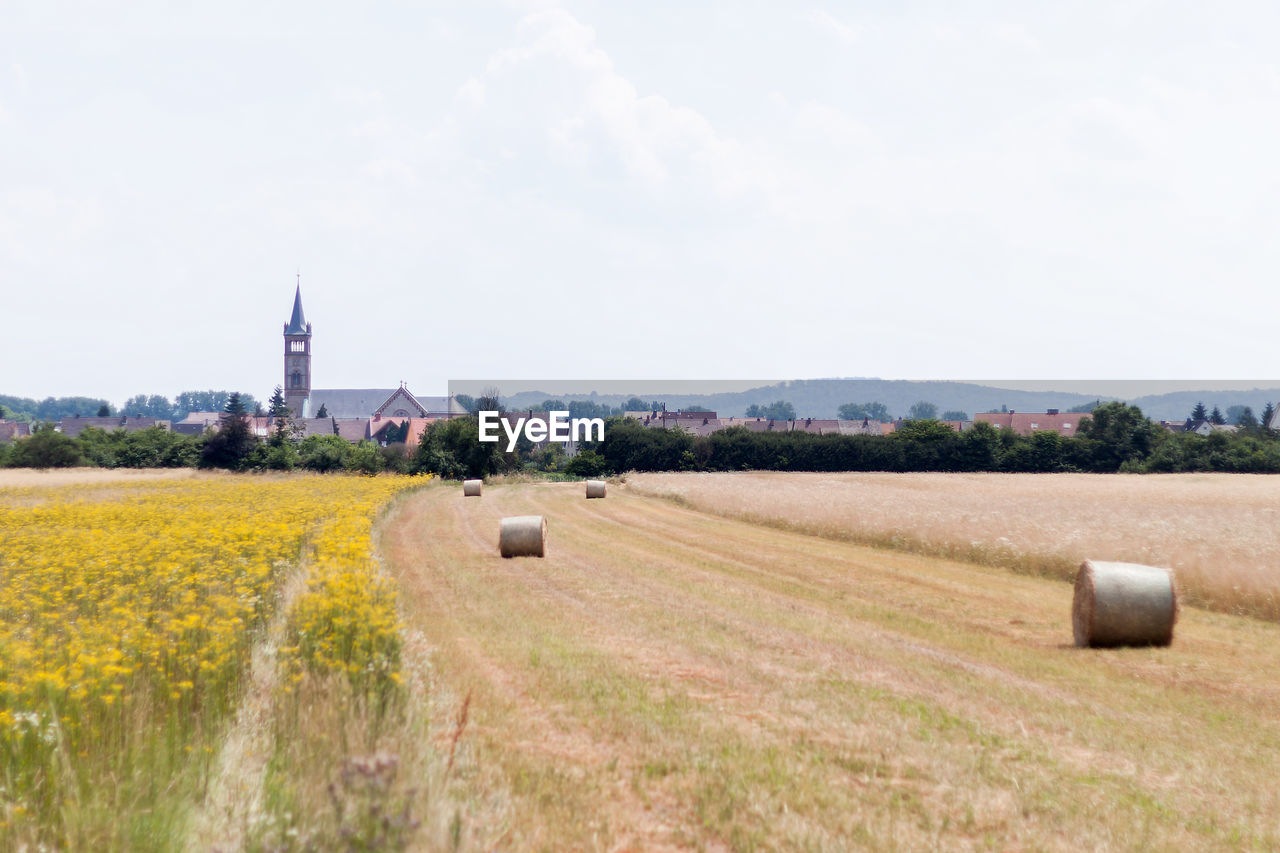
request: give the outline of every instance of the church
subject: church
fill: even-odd
[[[298,281],[291,315],[284,327],[284,399],[294,418],[303,421],[322,417],[342,421],[362,420],[377,423],[388,420],[432,420],[466,414],[466,410],[451,396],[415,397],[402,382],[398,388],[333,389],[312,387],[312,324],[306,320]]]

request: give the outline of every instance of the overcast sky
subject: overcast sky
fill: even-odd
[[[298,269],[313,340],[315,387],[388,387],[404,379],[416,393],[442,394],[450,377],[547,377],[1236,378],[1273,378],[1279,310],[1280,7],[1272,3],[1053,2],[359,3],[217,2],[176,14],[172,2],[3,2],[0,25],[0,394],[107,396],[237,387],[264,399],[283,378],[281,326],[288,318]]]

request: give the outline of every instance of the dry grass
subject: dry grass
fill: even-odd
[[[1050,474],[898,474],[876,473],[824,474],[754,472],[719,474],[629,474],[625,487],[637,493],[668,498],[700,510],[825,537],[1004,566],[1019,571],[1071,579],[1083,559],[1133,562],[1174,568],[1184,603],[1280,620],[1280,538],[1275,535],[1280,518],[1280,476],[1228,474],[1126,475]]]
[[[89,467],[41,470],[27,469],[0,469],[0,488],[38,486],[52,486],[113,483],[132,483],[156,480],[170,480],[192,478],[200,475],[193,469],[105,469]]]
[[[381,538],[387,569],[399,580],[405,620],[426,643],[433,741],[452,766],[435,770],[424,848],[469,850],[872,849],[1270,849],[1280,845],[1280,792],[1272,782],[1280,736],[1280,625],[1197,610],[1185,610],[1172,648],[1083,650],[1072,647],[1070,586],[991,567],[880,550],[720,518],[619,489],[606,501],[583,501],[580,485],[515,485],[488,488],[483,501],[465,500],[457,488],[429,488],[406,498],[389,516]],[[542,560],[503,560],[496,550],[501,516],[538,513],[549,517],[548,555]]]

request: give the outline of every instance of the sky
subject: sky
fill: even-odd
[[[240,389],[263,399],[283,380],[282,337],[298,277],[313,333],[315,387],[409,387],[419,394],[444,394],[449,379],[500,377],[728,379],[822,377],[1196,380],[1273,378],[1280,256],[1280,62],[1274,49],[1280,7],[1270,3],[1108,2],[541,2],[76,2],[5,0],[0,31],[0,393],[34,397],[82,395],[112,399],[193,389]]]

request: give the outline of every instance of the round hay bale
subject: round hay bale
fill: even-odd
[[[483,483],[482,479],[469,479],[464,481],[463,486],[463,491],[464,497],[481,496]]]
[[[544,516],[518,516],[502,518],[501,522],[499,547],[501,556],[505,558],[524,556],[544,557],[547,523]]]
[[[1171,571],[1167,569],[1131,563],[1086,560],[1079,569],[1075,583],[1072,613],[1074,640],[1078,647],[1136,646],[1145,645],[1167,646],[1171,643],[1178,610],[1177,596]]]
[[[601,499],[606,497],[607,486],[605,481],[601,480],[588,480],[586,483],[586,498],[590,499],[601,498]]]

